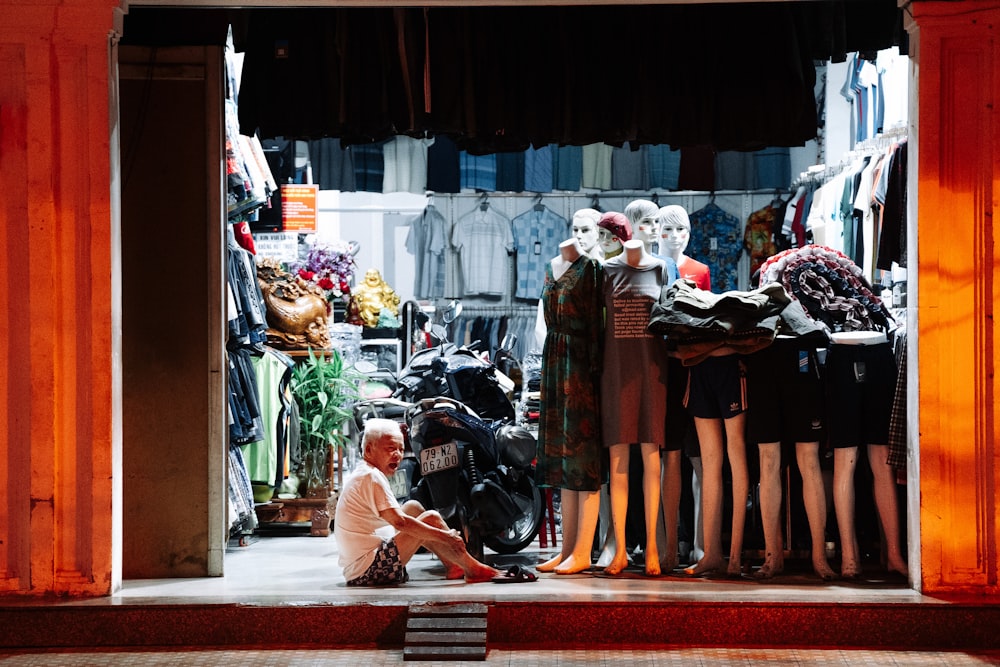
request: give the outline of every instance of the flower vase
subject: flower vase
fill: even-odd
[[[329,447],[318,448],[305,452],[306,478],[306,498],[325,498],[330,495],[331,481],[329,470]]]

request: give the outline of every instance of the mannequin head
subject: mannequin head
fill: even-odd
[[[648,250],[652,243],[658,239],[656,220],[658,209],[657,205],[649,200],[639,199],[631,202],[626,206],[624,213],[632,225],[634,238],[643,242]]]
[[[597,210],[590,208],[584,208],[576,211],[573,216],[572,223],[572,231],[573,235],[579,242],[581,247],[587,254],[591,254],[597,245],[598,239],[598,223],[602,215]]]
[[[632,231],[630,222],[622,213],[614,212],[608,212],[603,214],[598,224],[599,244],[604,255],[609,258],[618,255],[622,250],[622,244],[632,238]]]
[[[686,210],[678,205],[669,205],[659,209],[657,220],[660,236],[660,251],[676,259],[683,253],[687,246],[690,238],[691,224]]]

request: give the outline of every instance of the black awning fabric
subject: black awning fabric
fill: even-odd
[[[344,145],[379,141],[396,134],[450,136],[460,147],[474,153],[500,152],[553,143],[581,145],[595,142],[665,144],[675,147],[708,146],[718,150],[753,150],[768,146],[797,146],[816,136],[815,60],[843,61],[847,52],[876,50],[905,44],[896,0],[830,0],[807,2],[562,7],[472,7],[280,9],[242,10],[233,31],[236,48],[246,52],[239,100],[240,129],[243,133],[304,138],[339,137]]]

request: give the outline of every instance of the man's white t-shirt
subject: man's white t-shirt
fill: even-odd
[[[350,581],[364,574],[374,560],[374,554],[384,540],[395,535],[395,530],[380,517],[379,513],[386,509],[399,506],[386,477],[383,473],[363,460],[345,481],[338,500],[334,522],[334,533],[339,552],[339,562],[346,580]]]

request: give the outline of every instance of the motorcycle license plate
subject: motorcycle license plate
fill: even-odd
[[[406,471],[402,469],[397,469],[393,476],[389,479],[390,487],[396,499],[408,497],[410,493],[409,480]]]
[[[419,457],[422,475],[428,475],[459,466],[458,444],[453,441],[432,447],[428,447],[420,451]]]

